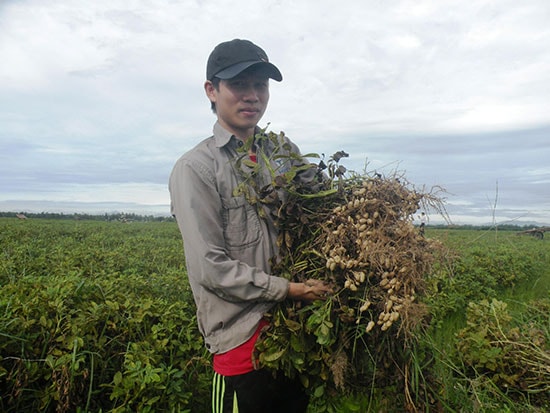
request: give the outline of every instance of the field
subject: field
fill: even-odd
[[[0,218],[0,412],[209,412],[210,360],[196,327],[193,303],[187,280],[180,236],[175,222],[114,222]],[[334,394],[312,389],[311,412],[399,412],[406,411],[461,412],[545,412],[550,410],[550,249],[548,240],[516,235],[515,231],[428,228],[426,237],[441,240],[445,246],[443,259],[426,278],[429,287],[421,300],[428,306],[430,318],[405,355],[412,360],[413,380],[404,387],[377,376],[368,394]]]

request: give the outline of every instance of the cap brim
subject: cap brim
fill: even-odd
[[[267,62],[259,61],[249,61],[247,62],[241,62],[231,66],[215,74],[214,77],[220,78],[225,80],[230,79],[236,76],[245,70],[255,65],[262,66],[262,69],[268,77],[277,81],[282,81],[282,75],[276,66],[271,63]]]

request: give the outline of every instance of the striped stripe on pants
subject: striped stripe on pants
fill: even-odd
[[[233,397],[232,395],[233,402],[231,411],[224,410],[224,399],[226,396],[225,392],[226,388],[225,377],[215,372],[213,378],[212,397],[212,413],[239,413],[236,391],[233,391]]]

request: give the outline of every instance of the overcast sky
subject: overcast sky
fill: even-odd
[[[550,225],[550,2],[546,0],[455,1],[293,0],[243,0],[237,3],[227,0],[0,0],[0,211],[110,212],[169,213],[167,182],[173,164],[180,155],[211,134],[214,118],[203,89],[207,56],[218,43],[235,38],[248,38],[262,47],[284,75],[283,83],[271,82],[271,102],[260,126],[286,132],[304,151],[331,154],[341,149],[351,154],[344,164],[351,170],[401,171],[415,187],[430,189],[434,184],[446,189],[446,205],[452,221],[457,224],[532,222]],[[439,221],[437,214],[430,214],[431,222]]]

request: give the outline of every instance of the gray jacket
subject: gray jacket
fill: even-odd
[[[242,179],[235,167],[236,149],[242,143],[216,122],[214,126],[214,134],[183,155],[175,164],[169,180],[172,213],[176,218],[183,239],[188,276],[196,304],[198,325],[209,351],[213,353],[223,353],[238,346],[251,337],[263,315],[277,302],[284,300],[288,292],[289,282],[285,279],[270,274],[270,259],[277,254],[277,233],[270,218],[260,218],[255,207],[250,205],[243,195],[235,196],[234,191]],[[272,181],[266,167],[264,173],[262,185]],[[288,165],[271,165],[281,173],[289,169]],[[298,148],[289,141],[293,152],[298,153]],[[274,148],[259,148],[268,154]],[[264,161],[258,155],[258,162]]]

